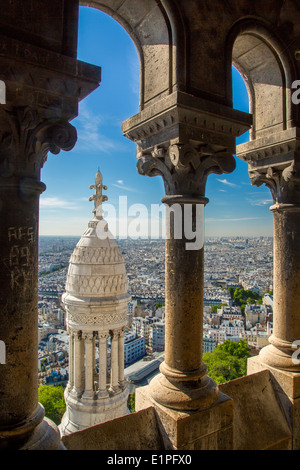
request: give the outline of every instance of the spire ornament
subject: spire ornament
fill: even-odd
[[[103,177],[99,169],[95,176],[95,183],[94,185],[90,185],[90,189],[95,189],[95,194],[90,197],[88,201],[94,201],[94,208],[93,212],[97,218],[102,219],[103,210],[102,207],[102,203],[108,200],[107,196],[102,194],[102,191],[108,189],[107,186],[103,185],[102,183]]]

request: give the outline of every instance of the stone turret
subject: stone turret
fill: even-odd
[[[127,313],[129,300],[127,278],[124,261],[119,247],[108,228],[108,224],[103,218],[102,202],[107,200],[102,191],[108,188],[102,184],[102,174],[98,171],[95,177],[95,184],[90,186],[96,193],[89,198],[95,204],[93,217],[71,256],[66,282],[66,291],[62,298],[67,315],[67,325],[70,343],[69,352],[69,380],[65,393],[67,409],[60,426],[61,435],[64,435],[126,414],[128,393],[124,378],[124,333],[127,326]],[[110,349],[110,368],[107,364]]]

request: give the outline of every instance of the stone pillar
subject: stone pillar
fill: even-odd
[[[273,213],[274,219],[274,270],[273,289],[274,293],[273,306],[273,333],[269,339],[270,345],[262,349],[260,353],[260,359],[265,364],[278,369],[289,371],[300,372],[300,361],[295,358],[295,350],[299,346],[293,342],[300,340],[300,320],[297,314],[300,300],[300,292],[299,287],[300,275],[300,166],[298,162],[299,152],[294,152],[277,155],[274,148],[272,159],[268,159],[268,166],[263,165],[263,160],[252,163],[252,153],[246,155],[249,162],[249,173],[252,184],[258,186],[264,184],[270,188],[275,204],[270,208]],[[291,150],[292,142],[287,146]],[[279,149],[284,152],[284,145]],[[291,153],[294,159],[291,163]],[[293,145],[298,145],[296,140]]]
[[[263,362],[277,368],[300,372],[300,362],[294,353],[300,344],[300,320],[298,314],[300,301],[300,204],[276,204],[271,207],[274,217],[274,271],[273,288],[274,292],[273,305],[273,333],[269,339],[271,346],[264,348],[260,355]],[[299,341],[299,343],[293,343]]]
[[[124,328],[119,331],[118,340],[118,378],[119,388],[124,389],[125,382],[124,377],[124,338],[125,330]]]
[[[69,391],[73,389],[74,383],[74,332],[69,328],[68,327],[69,341],[69,368],[68,366],[69,374],[68,387],[67,387]]]
[[[108,396],[107,387],[107,341],[109,334],[107,333],[100,332],[98,333],[99,343],[99,391],[98,396],[101,397],[106,397]]]
[[[117,331],[113,331],[111,334],[111,387],[112,391],[117,391],[118,389],[118,373],[119,375],[118,368],[118,336]]]
[[[40,180],[40,173],[49,153],[58,154],[61,149],[67,151],[74,147],[77,137],[75,128],[68,122],[78,115],[78,102],[99,86],[100,68],[76,61],[76,33],[77,29],[76,4],[71,1],[65,10],[66,16],[60,12],[53,16],[51,12],[55,7],[49,4],[47,10],[50,23],[46,41],[37,39],[32,41],[26,34],[21,34],[21,25],[15,24],[14,32],[6,37],[4,31],[1,38],[2,52],[0,59],[0,79],[6,86],[6,103],[0,106],[0,314],[0,340],[6,344],[6,365],[1,365],[0,384],[1,395],[0,412],[0,448],[50,449],[60,447],[59,434],[54,425],[44,418],[44,410],[38,403],[38,334],[37,330],[38,314],[37,304],[38,296],[38,251],[39,195],[45,190],[45,186]],[[40,5],[36,1],[28,21],[28,32],[40,15]],[[48,33],[54,28],[63,31],[54,48]],[[13,22],[15,5],[9,4],[7,8],[7,19]],[[73,17],[67,19],[68,11]]]
[[[93,360],[94,355],[93,354],[93,333],[84,333],[83,336],[84,341],[85,359],[85,389],[83,394],[83,398],[93,399],[94,395],[93,382],[94,367]]]
[[[171,409],[183,411],[205,409],[217,401],[219,392],[217,386],[206,374],[206,367],[202,362],[203,326],[203,284],[204,262],[204,205],[209,202],[204,196],[206,178],[203,175],[203,169],[200,162],[201,154],[190,144],[170,146],[164,156],[165,170],[164,175],[166,190],[174,194],[168,194],[161,200],[167,206],[166,265],[165,349],[165,359],[160,368],[161,374],[154,378],[150,385],[151,396],[158,403]],[[138,170],[142,175],[148,171],[150,162],[152,169],[155,164],[154,157],[145,155],[139,159]],[[189,173],[188,169],[191,161],[196,166],[198,172]],[[178,170],[175,178],[171,171],[167,172],[170,164]],[[162,155],[157,164],[162,165]],[[192,195],[198,193],[198,198]],[[190,196],[185,195],[191,192]]]
[[[96,331],[93,335],[93,356],[92,360],[93,366],[93,381],[95,384],[96,375],[97,377],[96,366],[96,335],[97,337]]]
[[[152,382],[153,396],[157,402],[174,409],[183,410],[198,409],[208,407],[217,400],[218,389],[215,383],[205,375],[207,370],[202,361],[203,335],[203,291],[204,257],[203,237],[204,233],[204,205],[209,201],[204,198],[195,199],[183,197],[170,197],[161,200],[170,208],[174,208],[174,223],[171,222],[170,232],[166,238],[166,253],[165,276],[166,281],[165,334],[165,359],[160,368],[162,375]],[[200,239],[194,241],[194,248],[198,245],[197,249],[189,249],[189,244],[193,245],[185,235],[186,216],[188,207],[192,210],[190,222],[191,227],[197,228],[197,232]],[[175,218],[180,214],[180,220],[176,222]],[[178,234],[174,233],[180,228]]]
[[[39,214],[39,196],[45,189],[45,185],[40,182],[40,172],[49,149],[57,153],[62,148],[69,149],[73,147],[76,141],[76,131],[69,123],[51,124],[36,110],[26,107],[13,110],[1,110],[0,121],[0,216],[1,220],[0,249],[0,307],[1,339],[5,343],[7,353],[6,364],[1,366],[0,384],[1,394],[0,419],[0,446],[5,448],[29,446],[33,447],[42,445],[43,439],[48,439],[45,433],[46,420],[43,422],[44,410],[38,403],[38,373],[37,369],[38,341],[37,323],[38,319],[37,305],[38,299],[38,236]],[[32,435],[38,425],[44,436],[37,431]],[[41,442],[36,441],[38,435]]]
[[[151,155],[144,154],[140,156],[138,163],[138,171],[145,175],[162,174],[167,194],[162,200],[166,207],[167,218],[165,280],[165,296],[166,300],[165,313],[165,359],[160,368],[160,373],[151,381],[149,386],[136,391],[136,410],[142,409],[152,404],[156,409],[163,427],[162,434],[165,438],[165,447],[173,449],[200,449],[206,446],[207,435],[213,434],[216,439],[216,448],[232,448],[232,400],[220,393],[216,383],[206,374],[207,369],[202,360],[203,330],[203,285],[204,263],[204,207],[209,201],[204,197],[206,178],[209,167],[217,162],[208,154],[205,159],[205,169],[201,161],[204,156],[192,143],[169,145],[168,150],[156,148]],[[196,422],[206,422],[209,416],[226,416],[225,422],[214,417],[214,427],[198,430]],[[230,166],[231,155],[223,155],[225,165]],[[222,443],[215,437],[219,435],[227,436]],[[226,421],[226,432],[222,429]],[[196,426],[197,432],[190,432]]]
[[[269,339],[270,344],[262,349],[259,355],[248,360],[248,375],[268,368],[272,373],[276,387],[288,420],[293,430],[293,449],[300,449],[300,427],[298,418],[300,411],[300,356],[299,352],[300,338],[300,318],[298,314],[300,302],[300,199],[299,130],[294,128],[280,134],[271,136],[268,140],[268,146],[264,145],[260,149],[261,141],[255,141],[239,146],[238,155],[249,163],[249,174],[252,185],[259,186],[265,184],[271,191],[274,203],[271,208],[274,218],[274,243],[273,316],[273,333]]]
[[[210,173],[231,173],[235,168],[235,137],[248,130],[251,124],[249,115],[176,91],[122,124],[124,134],[137,143],[138,171],[142,176],[162,176],[166,195],[162,200],[171,215],[169,234],[166,234],[166,264],[165,351],[165,361],[161,364],[160,373],[151,381],[149,386],[140,388],[136,392],[136,411],[153,405],[159,416],[166,448],[197,450],[208,448],[221,449],[230,449],[232,445],[232,400],[219,392],[217,385],[206,374],[206,366],[202,363],[203,321],[203,296],[204,208],[208,201],[205,197],[206,180]],[[212,427],[203,423],[213,423]]]
[[[74,335],[74,386],[73,391],[77,396],[81,396],[83,389],[83,371],[84,373],[83,360],[84,356],[83,351],[83,346],[82,331],[76,331]]]

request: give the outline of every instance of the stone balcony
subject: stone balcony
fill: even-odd
[[[149,407],[125,416],[63,437],[62,441],[67,450],[146,450],[150,451],[165,450],[208,450],[217,448],[223,450],[291,450],[293,446],[293,434],[289,422],[288,389],[284,392],[274,377],[268,369],[229,382],[219,386],[221,392],[233,399],[227,401],[222,414],[214,412],[213,408],[207,410],[205,419],[195,416],[192,425],[189,420],[190,412],[181,412],[177,418],[177,425],[172,429],[160,420],[159,413],[154,407]],[[216,428],[221,427],[232,432],[233,440],[229,439],[227,433],[215,432]],[[232,424],[228,418],[226,408],[234,410]],[[185,418],[189,418],[185,425]]]

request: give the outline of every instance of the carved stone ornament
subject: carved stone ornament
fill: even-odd
[[[108,325],[117,324],[126,320],[126,315],[122,312],[100,313],[93,315],[84,314],[72,312],[72,314],[69,310],[68,315],[68,321],[76,324],[80,326],[84,326],[99,325],[104,326]]]
[[[138,160],[137,167],[139,174],[152,177],[159,175],[163,178],[165,187],[166,195],[187,195],[195,197],[205,195],[205,186],[208,175],[213,173],[217,174],[230,173],[235,170],[236,162],[231,152],[223,151],[216,152],[209,144],[205,145],[192,145],[191,143],[179,144],[180,143],[171,145],[167,148],[162,147],[156,147],[150,152],[142,152],[138,153]]]
[[[23,108],[9,109],[0,108],[0,177],[7,178],[16,175],[24,176],[35,179],[39,179],[40,171],[46,161],[49,150],[52,154],[57,154],[62,150],[68,151],[73,148],[77,140],[77,133],[75,128],[68,122],[60,122],[52,119],[48,120],[35,109],[28,107]]]
[[[266,171],[250,170],[249,173],[251,184],[260,187],[263,183],[271,190],[272,196],[275,204],[300,204],[300,163],[294,162],[283,169],[269,167]]]

